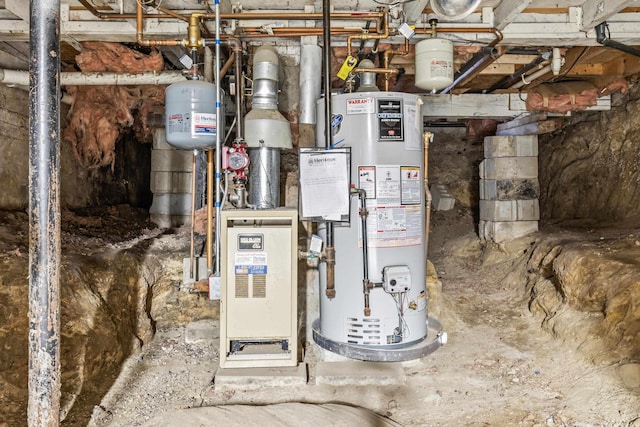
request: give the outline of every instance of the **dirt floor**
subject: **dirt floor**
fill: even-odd
[[[284,402],[345,403],[370,409],[406,426],[508,426],[640,426],[640,383],[635,385],[633,374],[625,379],[620,375],[621,363],[595,363],[572,340],[553,335],[540,327],[542,319],[529,311],[524,283],[519,287],[500,280],[515,269],[536,238],[523,239],[510,247],[483,248],[474,231],[474,220],[467,209],[434,213],[431,258],[440,281],[432,284],[431,311],[444,325],[450,339],[445,346],[426,358],[401,364],[406,378],[399,384],[369,386],[316,384],[314,377],[315,361],[323,355],[314,345],[307,349],[309,380],[307,385],[255,387],[217,387],[213,382],[218,362],[217,320],[201,323],[212,335],[199,339],[185,338],[196,323],[184,323],[159,327],[153,340],[127,361],[119,379],[100,405],[95,406],[90,426],[111,426],[155,424],[163,412],[170,414],[173,410],[220,405],[264,405]],[[191,425],[186,417],[182,425]],[[436,292],[441,282],[442,293]]]
[[[83,326],[81,310],[63,307],[63,347],[82,336],[80,347],[63,348],[63,399],[66,426],[113,426],[168,425],[161,421],[182,409],[228,405],[267,405],[285,402],[340,403],[366,408],[405,426],[640,426],[640,384],[639,343],[632,341],[625,354],[617,354],[603,337],[575,332],[586,328],[585,317],[572,317],[573,323],[554,323],[534,310],[530,279],[537,274],[529,266],[540,242],[559,234],[557,227],[503,246],[482,245],[475,231],[475,220],[467,207],[434,214],[429,257],[436,269],[430,273],[430,313],[442,322],[449,338],[447,344],[426,358],[399,364],[404,375],[394,381],[371,385],[344,385],[316,384],[315,364],[328,356],[307,338],[306,356],[309,378],[307,384],[257,386],[253,384],[221,387],[213,382],[218,365],[218,304],[186,290],[182,284],[182,257],[188,254],[188,230],[161,233],[131,219],[125,208],[102,213],[67,214],[63,242],[65,272],[76,262],[79,273],[64,284],[71,299],[62,305],[85,306],[95,315]],[[16,372],[24,373],[24,340],[8,339],[26,326],[18,305],[11,300],[27,278],[14,272],[26,268],[26,215],[5,213],[1,217],[0,261],[4,264],[0,293],[0,337],[3,347],[0,362],[0,426],[21,426],[26,407],[26,378],[16,378]],[[585,230],[571,235],[584,247],[591,243],[635,250],[640,234],[637,230]],[[276,425],[265,419],[236,421],[236,425]],[[181,413],[181,426],[203,425],[188,417],[189,412]],[[375,425],[357,422],[338,424],[328,418],[314,425]],[[206,425],[231,425],[231,418],[213,419]],[[7,275],[20,276],[17,283]],[[92,283],[88,288],[74,282]],[[615,353],[615,359],[600,356]],[[117,286],[122,281],[126,292]],[[631,319],[637,328],[637,316]]]

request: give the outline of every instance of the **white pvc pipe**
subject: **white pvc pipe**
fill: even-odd
[[[510,87],[510,89],[517,89],[525,85],[527,85],[546,74],[552,71],[552,65],[547,65],[541,69],[527,76],[522,75],[522,79]]]
[[[88,73],[78,72],[65,72],[61,73],[60,85],[70,85],[140,85],[144,84],[151,85],[160,85],[176,83],[185,80],[185,76],[179,71],[166,71],[162,72],[147,72],[136,74],[124,74],[105,72],[92,72]],[[0,69],[0,83],[8,85],[14,85],[29,86],[29,71]]]

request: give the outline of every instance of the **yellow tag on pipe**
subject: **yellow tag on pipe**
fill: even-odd
[[[345,80],[348,78],[349,74],[355,67],[357,63],[357,58],[353,57],[354,56],[348,55],[337,74],[337,77],[343,80]]]

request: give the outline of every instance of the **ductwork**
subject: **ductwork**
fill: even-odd
[[[253,63],[253,81],[252,110],[245,116],[245,140],[249,149],[249,153],[251,168],[249,176],[249,204],[253,207],[259,209],[271,209],[279,206],[279,197],[280,149],[292,148],[291,132],[289,123],[277,109],[279,62],[277,52],[272,46],[264,45],[256,50]]]

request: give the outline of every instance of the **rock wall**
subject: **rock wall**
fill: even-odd
[[[560,339],[570,342],[589,359],[596,363],[622,363],[640,360],[640,237],[636,230],[604,229],[589,232],[547,229],[548,233],[538,237],[505,280],[523,291],[531,312],[542,320],[542,327]]]
[[[150,204],[149,184],[150,146],[138,144],[130,138],[126,143],[122,141],[118,144],[116,155],[116,165],[113,171],[107,168],[88,170],[77,164],[71,145],[62,141],[60,158],[61,206],[71,209],[106,204],[130,204],[147,208]],[[28,92],[0,85],[0,180],[3,184],[3,190],[0,194],[0,209],[24,210],[28,205],[29,119],[29,101]],[[61,121],[65,118],[67,106],[63,105],[61,109]]]
[[[640,114],[639,87],[632,88],[621,104],[610,111],[599,113],[583,113],[574,120],[573,124],[550,136],[540,136],[539,153],[541,194],[540,200],[542,219],[565,220],[576,219],[610,223],[627,221],[639,217],[640,211],[640,163],[640,123],[637,119]]]

